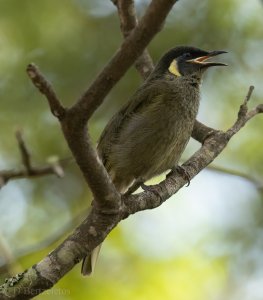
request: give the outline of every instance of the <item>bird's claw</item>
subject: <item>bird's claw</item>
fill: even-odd
[[[189,174],[185,169],[184,167],[178,165],[178,166],[172,168],[171,170],[172,171],[168,173],[166,177],[167,178],[174,174],[175,173],[177,173],[181,175],[187,182],[186,188],[187,187],[190,185],[190,179],[191,179]]]
[[[145,185],[143,182],[141,185],[141,188],[145,191],[151,192],[155,194],[157,197],[161,197],[159,193],[157,193],[159,192],[155,190],[153,186],[149,185]]]

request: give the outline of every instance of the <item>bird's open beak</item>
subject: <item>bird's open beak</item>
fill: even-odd
[[[195,63],[196,64],[200,64],[204,67],[217,66],[227,66],[227,64],[219,62],[216,62],[206,61],[212,57],[225,53],[228,53],[225,51],[219,50],[217,51],[212,51],[208,53],[208,54],[204,56],[198,57],[194,59],[187,60],[187,62]]]

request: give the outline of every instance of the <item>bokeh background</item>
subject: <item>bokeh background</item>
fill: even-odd
[[[81,277],[79,264],[51,290],[39,296],[38,299],[107,299],[228,300],[263,300],[263,208],[262,204],[263,170],[263,116],[257,116],[234,138],[213,165],[225,169],[246,174],[249,178],[208,169],[201,172],[191,183],[190,187],[185,187],[159,208],[139,213],[122,222],[105,241],[94,277],[88,279]],[[55,158],[67,158],[71,156],[56,120],[50,113],[46,101],[32,85],[24,72],[28,63],[35,62],[52,83],[65,105],[71,105],[82,93],[119,47],[122,40],[116,10],[110,0],[0,0],[0,170],[17,168],[22,166],[14,133],[17,128],[22,129],[27,143],[31,150],[33,162],[37,165],[43,165]],[[225,130],[234,122],[239,106],[251,84],[256,86],[250,106],[263,102],[263,3],[258,0],[243,1],[239,0],[185,0],[177,3],[171,12],[163,30],[150,44],[149,50],[155,62],[163,52],[176,45],[186,44],[212,50],[224,49],[230,52],[220,59],[229,64],[229,68],[215,68],[207,73],[202,88],[202,100],[198,119],[210,126]],[[23,270],[40,260],[66,237],[84,218],[91,201],[91,195],[78,169],[72,162],[65,167],[65,177],[61,179],[51,176],[30,180],[18,180],[10,182],[0,190],[0,283],[10,274]],[[91,120],[90,128],[94,144],[109,119],[141,83],[141,78],[132,67],[109,95]],[[198,147],[198,142],[191,141],[182,159],[187,159]],[[138,15],[142,15],[149,1],[136,1]]]

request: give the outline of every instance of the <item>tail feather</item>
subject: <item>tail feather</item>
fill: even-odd
[[[95,249],[91,251],[91,254],[84,257],[82,264],[81,273],[84,276],[92,276],[95,268],[102,244],[98,245]],[[110,173],[110,175],[114,184],[116,188],[120,193],[124,193],[132,183],[134,179],[129,179],[129,180],[122,178],[124,177],[118,178],[116,177],[114,173]]]
[[[102,244],[101,244],[98,246],[93,250],[92,251],[90,255],[86,256],[83,260],[82,264],[81,273],[84,276],[92,276],[94,271],[99,254]]]

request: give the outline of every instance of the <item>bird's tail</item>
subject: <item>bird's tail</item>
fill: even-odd
[[[93,274],[96,264],[100,251],[102,244],[101,244],[96,247],[96,248],[92,250],[90,254],[84,257],[82,264],[81,273],[84,276],[90,276]],[[110,174],[113,179],[112,179],[116,189],[121,193],[125,192],[133,180],[128,180],[128,182],[126,178],[116,178],[112,173]]]
[[[95,267],[99,254],[102,244],[100,244],[93,250],[92,250],[91,254],[86,256],[83,260],[81,270],[81,274],[84,276],[90,276],[92,275],[95,268]]]

